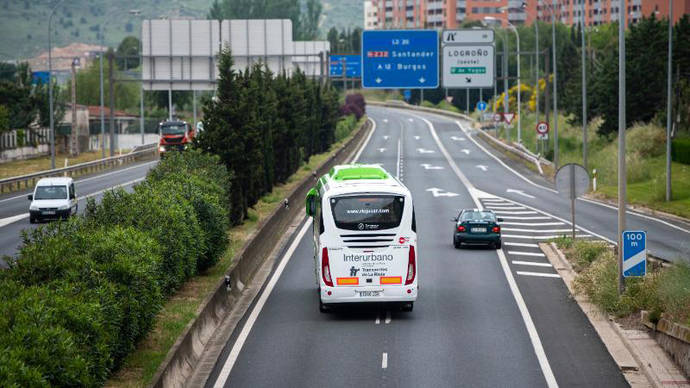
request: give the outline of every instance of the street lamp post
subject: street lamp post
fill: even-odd
[[[587,96],[586,73],[585,29],[586,24],[585,21],[585,3],[583,0],[582,4],[581,27],[582,25],[581,35],[581,56],[582,78],[582,119],[583,141],[583,165],[586,171],[588,167],[587,158],[587,145],[588,141],[587,126]]]
[[[556,0],[553,0],[552,9],[552,46],[553,68],[553,74],[554,78],[553,83],[553,89],[554,97],[553,95],[554,105],[553,109],[554,113],[554,165],[557,170],[559,164],[559,160],[558,155],[559,151],[558,142],[558,125],[557,82],[557,72],[556,49],[555,17],[556,7]]]
[[[517,30],[513,24],[508,21],[507,22],[508,25],[515,34],[516,35],[517,51],[517,81],[518,91],[517,96],[518,120],[518,124],[517,139],[518,143],[521,143],[521,92],[520,53],[520,41],[519,34]]]
[[[106,149],[105,144],[105,136],[104,101],[104,96],[103,73],[103,60],[104,50],[103,52],[104,45],[103,22],[100,26],[101,50],[99,57],[100,87],[100,113],[101,135],[101,140],[102,158],[105,158]]]
[[[538,29],[539,22],[538,18],[534,21],[535,29],[535,35],[536,33],[535,40],[535,92],[536,104],[535,108],[536,117],[536,121],[539,122],[539,54],[540,56],[539,47],[539,27]]]
[[[667,123],[666,160],[666,191],[665,195],[666,201],[670,201],[672,197],[671,174],[672,174],[671,167],[672,167],[671,160],[672,110],[672,99],[671,95],[672,91],[672,47],[673,25],[673,0],[669,0],[668,29],[668,54],[667,87]]]
[[[55,156],[56,158],[55,141],[54,116],[53,99],[52,63],[52,19],[58,6],[63,2],[61,1],[56,2],[52,9],[49,17],[48,34],[48,66],[49,100],[50,141],[51,169],[55,169]]]
[[[502,76],[504,84],[504,114],[508,112],[509,107],[508,86],[508,64],[507,41],[501,34],[496,34],[501,38],[503,47],[502,70]],[[491,28],[495,30],[494,26],[490,26],[485,22],[490,21],[494,22],[498,20],[494,17],[486,16],[483,23],[486,26]],[[508,132],[506,130],[506,136],[510,142],[510,137]]]
[[[624,290],[623,265],[622,248],[623,244],[622,235],[625,229],[626,217],[626,177],[625,152],[626,147],[625,142],[626,116],[626,82],[625,53],[625,30],[626,4],[625,0],[621,0],[621,7],[619,13],[619,27],[618,34],[619,56],[618,61],[619,67],[618,126],[618,234],[617,238],[618,246],[617,252],[618,266],[618,288],[619,296]]]

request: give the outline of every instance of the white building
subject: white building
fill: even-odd
[[[371,0],[364,0],[364,29],[366,30],[377,29],[378,25],[378,19],[377,8],[373,6]]]

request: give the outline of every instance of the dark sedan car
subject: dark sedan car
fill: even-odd
[[[501,228],[498,223],[504,221],[500,218],[497,218],[494,212],[490,210],[468,209],[463,209],[457,217],[452,220],[455,224],[453,241],[455,248],[461,248],[462,244],[473,245],[487,245],[492,246],[497,249],[501,249]]]

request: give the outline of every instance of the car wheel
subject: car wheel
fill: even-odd
[[[462,242],[460,241],[454,241],[454,245],[455,249],[461,249],[462,247]]]
[[[35,218],[31,217],[30,218],[30,224],[36,224],[37,222]]]
[[[328,304],[324,304],[319,298],[319,309],[320,313],[329,313],[331,310],[331,306]]]
[[[502,246],[501,241],[497,241],[499,242],[494,243],[494,248],[497,249],[501,249]]]
[[[403,304],[401,309],[402,309],[403,312],[409,312],[413,311],[414,304],[413,302],[409,302],[404,304]]]

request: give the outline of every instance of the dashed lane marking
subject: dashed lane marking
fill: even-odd
[[[529,243],[509,242],[503,242],[503,245],[509,246],[528,247],[535,248],[539,248],[538,244]]]
[[[547,233],[565,233],[572,232],[572,229],[543,229],[537,228],[533,229],[521,228],[513,228],[507,227],[509,228],[502,228],[503,231],[522,232],[526,232]]]
[[[507,253],[511,255],[522,256],[544,257],[546,256],[542,253],[527,252],[521,251],[508,251]]]
[[[547,240],[554,239],[564,236],[562,235],[555,235],[537,236],[517,235],[503,234],[502,237],[505,238],[527,239],[538,240]],[[576,234],[576,238],[582,238],[591,237],[591,235],[589,234]]]
[[[512,264],[519,265],[529,266],[546,267],[551,267],[553,266],[549,263],[533,262],[514,260],[513,259]]]
[[[387,369],[388,363],[388,355],[385,351],[382,355],[382,361],[381,365],[382,369]]]
[[[499,223],[502,225],[523,226],[554,226],[565,225],[565,223],[561,222],[554,222],[534,223],[513,222],[503,222]]]
[[[545,277],[554,278],[560,278],[560,275],[551,273],[527,272],[529,271],[516,271],[516,274],[523,276]]]
[[[506,220],[508,219],[515,220],[551,220],[551,218],[550,217],[542,216],[526,217],[506,216],[502,216],[500,217]]]
[[[507,214],[514,215],[520,215],[535,214],[539,214],[535,211],[510,211],[498,210],[494,210],[495,213]]]

